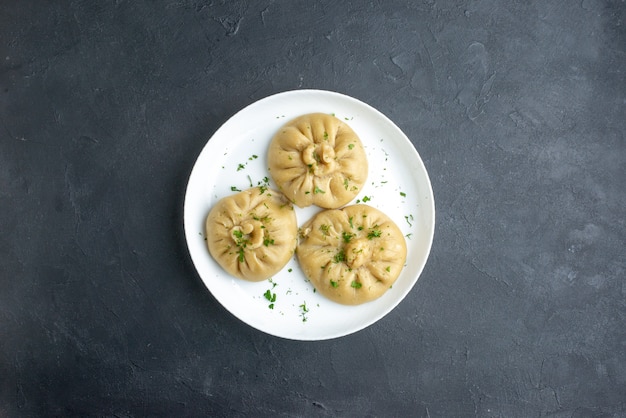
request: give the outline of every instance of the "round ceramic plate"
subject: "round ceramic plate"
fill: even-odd
[[[184,205],[184,227],[190,255],[201,278],[214,297],[237,318],[257,329],[272,335],[295,340],[322,340],[344,336],[367,327],[383,317],[401,302],[417,281],[427,260],[434,234],[435,212],[432,188],[423,163],[411,142],[397,126],[377,110],[359,100],[334,92],[315,90],[296,90],[277,94],[255,102],[237,113],[215,132],[200,154],[190,175]],[[358,196],[350,203],[365,203],[379,209],[391,217],[405,234],[408,250],[406,265],[394,285],[379,299],[362,305],[346,306],[331,301],[315,291],[302,272],[295,257],[276,275],[262,282],[249,282],[230,276],[213,259],[208,251],[205,239],[204,224],[208,212],[219,199],[233,194],[236,189],[242,190],[268,182],[271,187],[276,188],[268,171],[267,152],[272,136],[283,124],[300,115],[314,112],[333,114],[347,123],[359,136],[367,153],[369,168],[368,180]],[[322,209],[315,207],[295,208],[299,226]]]

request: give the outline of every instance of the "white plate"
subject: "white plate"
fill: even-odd
[[[295,340],[320,340],[340,337],[360,330],[376,322],[399,304],[415,284],[427,260],[434,234],[435,213],[432,189],[423,163],[410,141],[397,126],[377,110],[358,100],[338,93],[316,90],[296,90],[277,94],[255,102],[237,113],[216,131],[200,154],[191,173],[186,193],[184,211],[184,227],[190,255],[201,278],[214,297],[231,313],[247,324],[269,334]],[[204,235],[204,221],[211,207],[220,199],[233,193],[231,186],[242,190],[270,178],[270,187],[276,187],[269,174],[266,154],[271,138],[282,125],[294,117],[311,112],[332,113],[349,124],[361,139],[367,152],[369,167],[368,181],[353,202],[364,201],[388,214],[407,236],[408,255],[406,265],[393,287],[379,299],[359,306],[346,306],[330,301],[315,291],[302,272],[294,256],[285,268],[269,280],[255,283],[235,278],[226,273],[209,254]],[[298,224],[302,224],[321,209],[315,207],[296,209]],[[277,296],[272,309],[265,295],[268,290]]]

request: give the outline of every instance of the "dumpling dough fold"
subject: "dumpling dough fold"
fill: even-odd
[[[383,212],[367,205],[360,204],[345,207],[341,209],[327,210],[320,212],[300,228],[300,237],[297,249],[297,257],[304,274],[321,294],[338,303],[349,305],[361,304],[378,298],[384,294],[396,280],[404,266],[407,254],[406,241],[398,226]]]
[[[291,203],[280,192],[264,187],[255,187],[223,198],[217,202],[207,215],[205,227],[208,247],[211,255],[222,268],[233,276],[250,281],[259,281],[267,279],[282,269],[293,255],[297,242],[297,224],[295,212]]]
[[[268,161],[270,173],[275,182],[286,197],[299,207],[315,205],[325,208],[338,208],[348,203],[359,193],[367,178],[368,172],[367,156],[359,138],[349,126],[334,116],[322,113],[311,113],[296,118],[282,126],[272,139],[268,153]]]

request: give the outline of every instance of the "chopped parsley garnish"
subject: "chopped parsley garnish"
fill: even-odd
[[[324,194],[325,192],[325,191],[316,186],[315,185],[314,193],[317,194],[321,193]]]
[[[303,304],[299,305],[302,311],[300,314],[301,318],[302,318],[302,322],[306,322],[307,320],[306,314],[310,311],[309,310],[306,305],[306,302],[303,302]]]
[[[241,170],[245,169],[245,165],[240,163],[239,165],[238,163],[237,171],[241,171]]]
[[[388,272],[390,272],[390,266],[387,266],[385,270]]]
[[[264,293],[264,296],[267,300],[271,302],[275,302],[276,300],[276,294],[271,292],[272,291],[268,290]]]
[[[265,246],[274,245],[274,239],[266,238],[265,238],[263,242],[263,243]]]
[[[343,240],[345,243],[349,243],[354,236],[354,234],[348,233],[344,231],[343,230],[342,235]]]
[[[329,233],[330,225],[326,224],[321,224],[319,228],[323,235],[327,236],[331,235]]]
[[[239,192],[242,191],[235,186],[231,186],[231,191],[235,192]]]
[[[342,250],[341,250],[333,257],[333,261],[336,263],[339,263],[345,261],[346,259],[345,252]]]
[[[268,306],[269,309],[274,309],[274,304],[276,301],[276,293],[273,293],[269,290],[268,290],[264,293],[264,297],[271,303]]]
[[[410,225],[408,226],[412,226],[412,223],[410,221],[414,219],[412,214],[405,216],[405,218],[406,222]]]
[[[235,238],[235,242],[238,248],[238,262],[243,263],[245,259],[244,254],[244,250],[248,243],[248,239],[244,239],[244,235],[242,231],[238,230],[234,230],[232,233]]]
[[[323,136],[324,140],[328,140],[328,133],[325,131],[324,130]]]
[[[381,231],[377,229],[373,229],[368,233],[367,238],[370,240],[381,236]]]
[[[338,282],[331,279],[330,282],[330,283],[333,288],[337,288],[338,286]]]
[[[349,184],[349,180],[346,178],[343,183],[345,190],[348,190]]]
[[[353,221],[353,217],[349,217],[349,224],[351,228],[354,228]]]
[[[362,203],[365,203],[371,200],[371,198],[367,196],[364,196],[362,201],[364,202]]]
[[[348,148],[351,150],[354,148],[355,144],[352,143],[348,145]]]
[[[253,154],[250,158],[249,156],[249,160],[251,161],[258,158],[258,156]]]
[[[402,192],[400,192],[400,196],[405,197],[406,197],[406,193]]]
[[[354,281],[351,282],[351,287],[356,288],[354,289],[358,289],[362,287],[362,284],[358,282]]]

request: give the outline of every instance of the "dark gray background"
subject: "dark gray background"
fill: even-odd
[[[303,1],[215,2],[201,1],[4,1],[0,6],[0,416],[75,415],[349,416],[626,417],[626,142],[626,3],[622,1],[373,1],[369,2]],[[328,89],[351,95],[379,109],[404,130],[421,155],[430,174],[437,206],[437,225],[432,252],[422,276],[408,297],[383,320],[351,336],[323,342],[296,342],[268,336],[240,322],[218,304],[202,284],[188,256],[182,225],[182,207],[187,178],[198,154],[215,130],[239,109],[270,94],[300,88]]]

